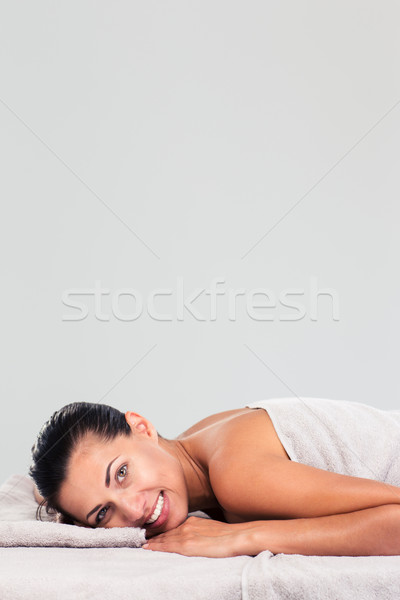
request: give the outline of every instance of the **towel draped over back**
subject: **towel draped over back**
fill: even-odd
[[[400,487],[400,410],[382,410],[363,403],[325,399],[296,397],[263,400],[247,404],[248,408],[263,408],[268,412],[278,436],[291,460],[314,467],[350,476],[372,479],[385,482]]]

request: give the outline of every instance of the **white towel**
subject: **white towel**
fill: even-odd
[[[23,521],[0,521],[0,547],[26,546],[57,547],[74,547],[78,548],[97,547],[141,547],[145,540],[145,530],[133,527],[98,528],[94,529],[60,523],[27,520]]]
[[[267,550],[262,552],[245,564],[242,573],[242,600],[381,600],[400,600],[400,556],[373,556],[351,557],[287,555],[282,553],[273,555]]]
[[[292,461],[341,474],[381,481],[400,487],[400,410],[381,410],[363,403],[325,399],[297,397],[267,399],[245,405],[251,408],[261,407],[268,412],[278,436]]]

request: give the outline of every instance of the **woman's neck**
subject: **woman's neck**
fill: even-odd
[[[163,438],[159,438],[160,446],[177,460],[181,466],[187,489],[188,490],[189,504],[188,512],[216,508],[220,506],[213,492],[209,479],[207,465],[203,464],[196,455],[195,446],[189,435],[183,440],[179,439],[168,440]]]

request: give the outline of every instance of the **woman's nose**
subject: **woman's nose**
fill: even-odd
[[[120,506],[121,514],[130,524],[129,526],[137,526],[137,523],[141,522],[145,516],[145,506],[144,499],[138,496],[128,495],[121,495],[119,502]]]

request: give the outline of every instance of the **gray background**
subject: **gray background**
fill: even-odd
[[[204,416],[268,397],[302,395],[364,402],[384,409],[399,408],[398,360],[399,302],[398,254],[400,110],[398,3],[387,1],[296,2],[233,1],[40,2],[2,2],[0,19],[1,295],[1,481],[13,473],[26,473],[36,433],[55,410],[72,401],[102,402],[146,415],[164,436],[173,437]],[[62,318],[75,312],[61,303],[64,290],[93,287],[96,280],[112,291],[132,287],[145,296],[157,287],[175,290],[180,276],[187,292],[209,287],[215,276],[225,280],[225,289],[267,288],[277,296],[284,289],[304,289],[305,317],[289,322],[280,318],[294,309],[265,309],[273,321],[252,320],[239,297],[236,321],[229,320],[224,296],[219,296],[217,320],[198,321],[186,310],[184,320],[156,321],[145,312],[132,322],[96,319],[91,298],[87,319],[71,322]],[[320,288],[333,288],[340,304],[340,319],[333,320],[331,298],[318,298],[318,320],[311,320],[309,285],[315,277]],[[156,300],[158,311],[174,313],[173,297]],[[207,296],[192,304],[207,317]],[[120,300],[125,313],[133,308],[133,298]]]

